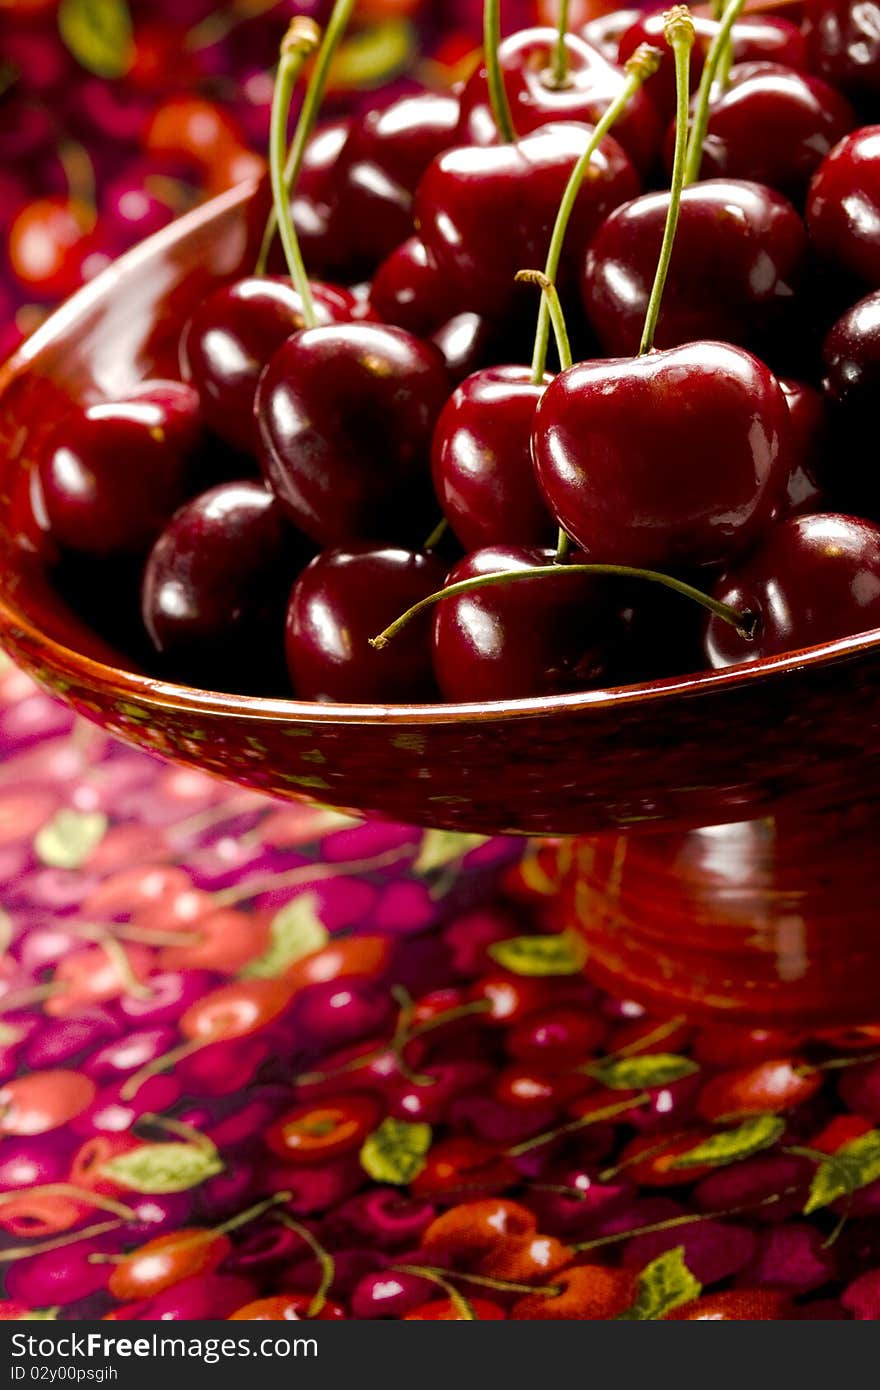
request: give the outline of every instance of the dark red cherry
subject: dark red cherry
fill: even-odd
[[[292,214],[305,263],[312,274],[334,279],[349,272],[349,240],[336,215],[338,172],[340,158],[351,128],[351,120],[341,119],[327,123],[317,130],[307,144],[300,173],[291,201]],[[265,173],[247,210],[248,250],[245,261],[256,259],[273,201],[270,177]],[[283,276],[287,269],[280,238],[275,236],[268,260],[269,269]]]
[[[643,13],[639,8],[613,10],[590,19],[580,29],[581,36],[613,64],[617,64],[622,36],[642,17]]]
[[[291,203],[293,218],[305,263],[312,274],[332,276],[346,262],[347,252],[345,232],[336,216],[337,173],[339,161],[351,128],[350,120],[337,120],[323,126],[311,137],[305,152],[303,163]],[[283,255],[276,241],[277,266],[283,266]],[[271,187],[268,191],[268,203],[271,207]]]
[[[413,195],[424,172],[437,155],[454,143],[460,105],[454,96],[423,93],[399,98],[385,107],[369,110],[354,122],[337,168],[335,219],[351,241],[353,261],[372,269],[413,232]]]
[[[791,428],[791,459],[784,512],[788,515],[797,515],[807,512],[819,510],[824,498],[825,453],[828,445],[829,421],[825,403],[819,391],[802,382],[781,378],[780,385],[788,405]]]
[[[559,565],[559,577],[516,580],[441,601],[436,607],[433,638],[434,670],[444,699],[454,702],[482,702],[559,694],[600,684],[606,681],[616,650],[625,637],[625,623],[615,607],[609,581],[589,575],[566,574],[564,565]],[[535,547],[497,545],[481,549],[464,558],[449,575],[447,585],[478,576],[553,564],[554,551]],[[406,629],[390,644],[406,641]]]
[[[259,436],[253,409],[260,373],[283,341],[304,327],[301,298],[288,279],[280,277],[250,277],[213,291],[197,308],[181,339],[180,357],[183,376],[196,387],[205,421],[222,440],[245,453],[256,454]],[[316,283],[313,287],[316,312],[322,325],[349,321],[353,317],[354,301],[348,292]]]
[[[823,80],[774,63],[755,62],[734,66],[727,85],[711,104],[701,166],[701,177],[746,179],[773,187],[800,201],[815,170],[836,143],[856,125],[856,116],[847,99]],[[666,148],[667,169],[671,169],[674,143],[674,122],[668,133]]]
[[[370,308],[379,321],[400,327],[418,336],[428,336],[450,317],[450,310],[457,307],[454,300],[450,303],[449,286],[421,239],[411,236],[392,252],[377,269],[370,287]]]
[[[560,86],[554,79],[552,67],[559,32],[552,28],[533,28],[520,31],[501,41],[499,59],[516,133],[522,136],[550,122],[575,121],[593,126],[619,95],[626,81],[624,73],[581,37],[569,32],[566,38],[568,70],[565,82]],[[647,171],[656,162],[662,138],[662,127],[653,104],[641,90],[630,101],[614,127],[614,136],[640,170]],[[460,143],[485,146],[497,143],[499,138],[491,108],[487,68],[484,62],[474,71],[461,96]]]
[[[453,303],[497,320],[512,312],[524,290],[514,282],[518,270],[544,266],[555,221],[569,176],[588,139],[588,127],[573,123],[565,125],[546,125],[515,143],[482,148],[461,147],[439,156],[425,174],[416,197],[416,219],[424,243],[445,278]],[[632,164],[620,146],[610,136],[603,141],[591,164],[592,177],[584,181],[570,226],[560,279],[562,287],[573,277],[583,251],[609,212],[638,191],[638,180]]]
[[[854,276],[864,285],[871,288],[880,287],[880,125],[862,127],[844,138],[823,161],[813,178],[807,202],[807,223],[811,238],[820,256],[837,268]]]
[[[553,514],[591,561],[660,569],[719,565],[760,537],[782,504],[790,462],[789,410],[777,379],[757,358],[728,344],[704,341],[638,358],[580,364],[560,374],[545,390],[536,417],[532,448],[538,480]]]
[[[255,661],[265,667],[267,655],[281,649],[285,599],[291,580],[308,556],[305,545],[289,528],[277,501],[262,484],[248,481],[221,485],[199,496],[178,511],[154,544],[145,568],[141,597],[143,622],[166,669],[198,680],[231,678],[237,686],[248,682],[248,666]]]
[[[706,651],[712,667],[723,667],[794,651],[880,627],[880,529],[862,519],[827,513],[792,518],[772,529],[760,546],[722,580],[716,588],[715,596],[739,610],[751,612],[758,619],[754,639],[748,642],[734,628],[712,616],[706,628]]]
[[[655,339],[656,347],[669,347],[705,338],[715,338],[758,350],[781,337],[796,308],[795,297],[805,274],[808,244],[801,218],[782,194],[757,184],[738,180],[711,180],[688,186],[683,192],[679,225]],[[633,354],[638,348],[663,236],[669,202],[669,192],[655,192],[636,199],[612,212],[593,240],[585,260],[582,290],[585,307],[604,350],[612,356]]]
[[[370,647],[369,642],[411,606],[443,586],[447,567],[433,555],[398,549],[357,545],[323,552],[304,571],[293,587],[288,611],[286,637],[287,662],[295,694],[302,699],[354,703],[396,703],[428,700],[435,694],[430,655],[431,614],[416,619],[381,652]]]
[[[500,350],[501,328],[481,316],[468,311],[455,315],[430,335],[430,341],[441,353],[451,382],[460,383],[486,364],[494,360]]]
[[[803,30],[811,69],[859,102],[880,97],[880,5],[874,0],[807,0],[804,13]]]
[[[829,455],[825,471],[827,484],[836,504],[870,517],[880,517],[880,475],[864,446],[866,439],[873,436],[880,380],[880,291],[875,291],[857,303],[839,318],[830,331],[823,347],[823,392],[831,417],[836,447]]]
[[[174,381],[147,381],[125,399],[79,409],[64,419],[50,438],[39,464],[39,477],[49,525],[56,540],[66,548],[95,555],[144,552],[188,494],[196,452],[201,439],[198,393],[191,387]]]
[[[438,422],[433,441],[433,479],[438,500],[458,539],[468,551],[495,544],[549,546],[556,528],[537,485],[531,458],[531,437],[538,402],[550,377],[546,376],[543,385],[534,384],[528,367],[502,366],[483,370],[465,380],[448,402]]]
[[[804,40],[797,25],[786,19],[769,15],[749,14],[738,19],[732,33],[733,61],[737,63],[752,61],[770,61],[800,70],[808,67]],[[671,118],[675,110],[675,75],[672,54],[664,35],[664,10],[658,10],[641,18],[621,37],[618,59],[621,66],[643,42],[664,51],[664,58],[658,71],[645,83],[645,89],[664,118]],[[691,57],[690,70],[691,87],[696,90],[708,50],[718,30],[718,21],[703,15],[693,15],[696,35]]]
[[[451,385],[439,350],[402,330],[369,322],[311,329],[291,337],[273,356],[261,379],[256,399],[261,441],[261,464],[266,480],[295,524],[319,544],[343,544],[371,534],[392,539],[418,532],[425,520],[424,507],[429,491],[429,456],[433,430]]]

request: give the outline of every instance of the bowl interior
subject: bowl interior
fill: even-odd
[[[782,802],[801,805],[835,795],[864,796],[872,742],[877,741],[880,634],[869,634],[749,667],[609,691],[491,705],[386,707],[323,706],[203,692],[158,681],[139,669],[136,657],[118,655],[125,633],[112,645],[70,605],[62,583],[45,577],[52,554],[32,501],[30,471],[46,432],[79,402],[117,396],[148,375],[176,375],[179,326],[207,288],[253,264],[254,248],[248,208],[254,191],[246,185],[204,206],[124,257],[49,319],[0,374],[0,630],[9,649],[41,682],[123,737],[255,787],[453,829],[482,832],[566,833],[665,823],[696,824],[741,819]],[[809,775],[805,775],[804,739],[811,749]]]

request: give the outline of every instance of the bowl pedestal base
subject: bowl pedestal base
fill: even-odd
[[[880,1022],[880,814],[862,805],[851,813],[786,819],[778,816],[677,833],[615,835],[561,842],[554,851],[560,889],[551,914],[559,926],[573,926],[587,938],[589,974],[605,987],[666,1013],[769,1026],[840,1026]]]

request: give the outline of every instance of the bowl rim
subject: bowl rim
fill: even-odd
[[[67,675],[73,673],[135,705],[149,706],[161,712],[292,723],[340,725],[440,725],[463,722],[492,723],[582,713],[592,709],[649,705],[672,696],[705,696],[759,681],[765,683],[799,672],[827,666],[861,653],[880,650],[880,628],[791,652],[717,670],[708,670],[639,683],[559,695],[491,702],[400,704],[326,704],[285,698],[238,695],[203,690],[112,665],[87,656],[43,633],[36,624],[0,590],[0,632],[13,629],[39,650],[51,668]],[[125,278],[163,251],[248,201],[257,186],[252,179],[210,199],[125,253],[49,315],[43,324],[0,367],[0,406],[12,383],[36,365],[42,352],[53,346]]]

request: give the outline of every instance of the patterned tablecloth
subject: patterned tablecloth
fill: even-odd
[[[358,1318],[880,1318],[880,1027],[818,1038],[661,1020],[589,986],[576,944],[546,934],[541,910],[554,885],[538,850],[348,819],[334,813],[264,800],[109,741],[4,664],[0,671],[0,1261],[7,1317],[190,1319],[232,1316]],[[83,159],[150,194],[139,215],[160,219],[197,187],[119,126],[118,112],[157,108],[167,22],[207,23],[214,7],[199,2],[134,6],[141,67],[107,83],[57,42],[53,0],[0,1],[7,86],[0,144],[28,135],[34,150],[6,157],[0,201],[9,210],[83,174]],[[250,20],[250,49],[234,28],[198,87],[231,110],[245,143],[259,142],[259,46]],[[54,296],[7,245],[0,291],[9,346]],[[121,183],[98,208],[110,230],[100,255],[143,229]],[[434,38],[433,61],[453,62],[471,40],[475,6],[456,5],[462,34]],[[53,97],[77,60],[79,76],[62,121]],[[374,50],[381,78],[389,29]]]

